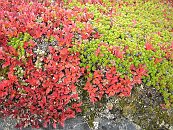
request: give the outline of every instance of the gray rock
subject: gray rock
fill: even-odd
[[[97,118],[97,120],[99,123],[98,128],[96,129],[101,130],[141,130],[141,128],[137,125],[127,119],[123,118],[119,119],[119,122],[117,119],[116,121],[105,118]]]
[[[69,119],[65,121],[65,125],[63,129],[59,124],[56,129],[53,129],[51,125],[48,126],[48,128],[43,128],[37,129],[29,127],[28,128],[24,128],[21,130],[141,130],[141,128],[137,125],[127,119],[123,118],[118,121],[117,120],[115,121],[112,119],[108,119],[104,117],[96,118],[94,122],[94,126],[96,126],[92,129],[91,129],[85,120],[81,117],[77,117],[73,119]],[[4,120],[0,119],[0,130],[19,130],[15,128],[14,128],[16,121],[13,119],[8,118]]]
[[[65,121],[65,125],[64,128],[59,125],[58,125],[56,129],[53,129],[51,125],[50,124],[47,128],[43,128],[37,129],[29,127],[21,129],[23,130],[90,130],[90,128],[87,123],[87,122],[84,121],[82,117],[77,117],[73,119],[69,119]],[[14,119],[6,118],[5,120],[1,119],[0,120],[0,130],[17,130],[19,129],[15,128],[16,121]]]
[[[17,121],[11,118],[8,118],[4,119],[0,118],[0,130],[17,130],[14,128],[17,122]]]

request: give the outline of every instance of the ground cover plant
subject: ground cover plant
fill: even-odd
[[[66,1],[32,0],[24,1],[20,0],[16,1],[14,0],[8,1],[4,0],[0,0],[0,116],[5,117],[10,116],[19,120],[17,127],[26,127],[29,125],[38,129],[41,126],[45,127],[51,123],[55,129],[58,122],[63,126],[66,119],[75,117],[77,113],[84,113],[90,109],[86,104],[90,104],[100,107],[104,107],[103,101],[111,99],[113,97],[130,97],[133,89],[141,85],[148,87],[154,88],[160,93],[164,100],[164,104],[160,104],[163,109],[173,109],[173,9],[171,5],[158,0],[145,1],[141,0],[122,0],[118,1],[104,0],[72,0]]]

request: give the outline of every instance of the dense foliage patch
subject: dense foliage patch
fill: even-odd
[[[140,0],[136,2],[132,1],[122,1],[118,4],[114,2],[106,1],[103,2],[102,5],[98,4],[88,4],[90,3],[83,4],[79,2],[74,4],[70,3],[67,5],[70,7],[77,6],[82,7],[94,14],[94,19],[90,20],[90,22],[101,36],[98,40],[90,40],[82,44],[78,50],[81,55],[81,66],[88,67],[88,71],[92,73],[98,70],[105,71],[105,66],[111,66],[115,67],[118,74],[121,78],[125,79],[129,78],[133,85],[137,83],[139,84],[144,83],[148,86],[152,86],[156,88],[163,94],[167,106],[171,106],[173,99],[172,93],[173,91],[173,52],[173,43],[172,30],[173,26],[172,11],[173,11],[172,7],[167,8],[167,6],[162,4],[158,4],[157,1],[147,1],[149,2],[140,1]],[[104,66],[102,70],[100,66]],[[115,94],[116,91],[113,90]],[[120,81],[116,82],[119,83]],[[107,84],[111,85],[110,83]]]
[[[25,1],[21,0],[15,1],[0,0],[0,81],[0,116],[4,117],[9,116],[19,119],[18,127],[25,127],[31,125],[39,129],[41,122],[45,128],[49,123],[53,123],[53,127],[56,128],[56,121],[62,125],[66,119],[75,117],[76,114],[82,111],[80,107],[84,108],[86,99],[81,97],[88,96],[91,102],[95,104],[101,101],[105,98],[116,96],[125,97],[130,97],[133,87],[142,84],[155,88],[163,95],[166,109],[173,106],[173,26],[173,8],[159,1],[127,0],[117,2],[106,0],[89,0],[51,1],[47,0],[39,1],[31,0]]]

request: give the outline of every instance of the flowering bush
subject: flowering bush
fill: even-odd
[[[122,97],[126,96],[130,96],[132,89],[135,85],[145,83],[146,85],[156,87],[163,95],[167,107],[171,107],[173,100],[172,92],[173,90],[172,80],[173,70],[173,48],[172,27],[173,20],[170,14],[166,14],[173,10],[166,5],[160,5],[153,1],[145,2],[141,0],[136,1],[130,0],[129,2],[123,1],[118,2],[105,0],[88,0],[52,1],[46,0],[42,1],[30,0],[29,1],[15,0],[8,1],[4,0],[0,0],[0,37],[0,116],[4,117],[9,116],[19,119],[20,123],[16,127],[25,127],[29,125],[39,129],[41,123],[45,127],[52,122],[55,129],[57,122],[63,125],[66,119],[75,117],[76,113],[82,112],[81,107],[84,102],[80,97],[82,96],[80,91],[87,92],[90,100],[93,103],[99,102],[105,95],[109,97],[117,95]],[[85,79],[85,84],[80,86],[75,85],[82,79]],[[150,8],[152,13],[148,12],[149,5],[153,5]]]

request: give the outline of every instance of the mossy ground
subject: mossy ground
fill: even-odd
[[[130,120],[140,126],[142,129],[147,130],[171,130],[173,126],[173,108],[167,109],[164,106],[164,100],[162,94],[159,92],[154,88],[141,85],[142,86],[137,86],[132,90],[132,94],[131,97],[122,98],[115,96],[109,99],[105,97],[99,102],[95,103],[94,105],[89,102],[87,98],[84,99],[85,103],[83,106],[83,112],[82,114],[88,122],[88,124],[93,128],[93,124],[94,118],[99,117],[103,111],[107,109],[108,109],[110,105],[112,107],[109,111],[110,113],[114,115],[115,121],[119,121],[123,117],[124,117]],[[87,95],[83,96],[87,97]]]
[[[130,98],[120,99],[120,104],[123,116],[124,116],[132,120],[137,124],[141,126],[141,128],[148,130],[154,129],[156,130],[163,129],[167,129],[172,126],[173,122],[173,111],[172,109],[168,109],[170,110],[161,107],[161,104],[164,104],[164,101],[162,95],[155,89],[151,87],[143,86],[141,87],[135,88],[131,97]]]

